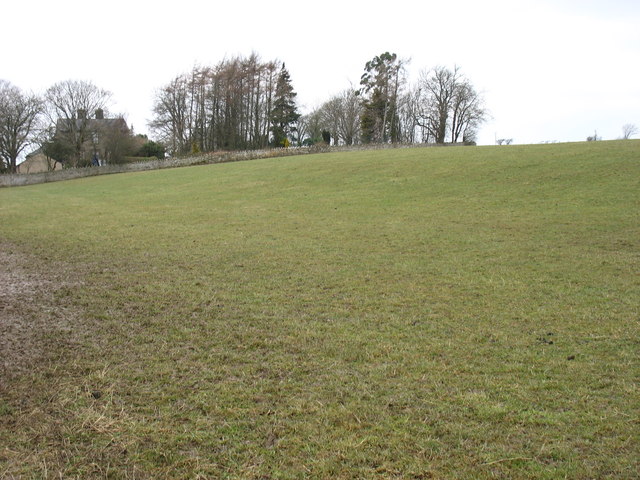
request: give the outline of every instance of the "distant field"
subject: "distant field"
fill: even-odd
[[[286,478],[637,479],[640,466],[640,140],[528,146],[406,149],[315,155],[117,175],[0,190],[0,282],[0,369],[0,473],[0,478]]]

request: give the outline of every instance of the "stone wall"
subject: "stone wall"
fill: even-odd
[[[356,151],[401,148],[415,148],[433,146],[424,144],[383,144],[370,145],[342,146],[333,147],[323,146],[301,147],[228,152],[214,152],[183,157],[177,157],[160,160],[145,161],[134,163],[59,170],[55,171],[27,174],[14,174],[0,175],[0,187],[22,186],[43,183],[68,180],[100,175],[183,167],[188,166],[232,162],[268,158],[319,153]]]

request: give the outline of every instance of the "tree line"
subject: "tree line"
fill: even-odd
[[[178,75],[154,93],[153,116],[149,126],[157,143],[136,137],[118,121],[105,121],[112,94],[90,82],[69,80],[55,84],[42,95],[29,94],[0,79],[0,171],[15,172],[17,160],[26,153],[26,149],[38,147],[46,156],[71,167],[90,165],[98,156],[103,162],[116,163],[133,154],[164,156],[164,148],[174,155],[219,150],[244,150],[316,144],[348,145],[372,143],[474,143],[479,127],[487,116],[482,97],[459,68],[437,67],[423,71],[415,84],[407,81],[407,61],[392,53],[386,52],[366,62],[359,85],[345,89],[305,115],[300,114],[292,79],[284,63],[276,60],[264,61],[256,54],[222,60],[214,66],[195,66],[191,72]]]
[[[367,62],[358,88],[349,88],[329,100],[305,117],[301,128],[312,141],[330,138],[337,144],[372,143],[474,143],[480,125],[485,121],[487,114],[482,96],[476,91],[469,79],[464,76],[458,66],[451,69],[440,66],[422,71],[416,84],[408,84],[406,76],[406,61],[391,53],[386,52]]]
[[[247,58],[235,58],[224,60],[212,67],[194,67],[191,72],[177,76],[157,92],[154,99],[153,116],[150,126],[155,135],[168,146],[172,153],[183,153],[203,151],[261,149],[269,145],[282,146],[288,141],[299,117],[295,104],[296,94],[293,90],[289,74],[285,65],[275,61],[262,62],[256,53]]]
[[[289,74],[284,65],[276,61],[262,62],[255,53],[247,58],[239,57],[222,61],[213,67],[194,67],[191,72],[179,75],[157,92],[154,101],[154,118],[150,125],[157,136],[175,153],[201,151],[263,148],[269,146],[325,144],[348,145],[364,143],[441,143],[474,142],[479,127],[487,116],[483,99],[459,68],[436,67],[422,72],[417,84],[409,85],[406,76],[406,61],[391,53],[386,52],[366,62],[359,86],[345,89],[306,115],[300,115],[295,102],[296,94]]]

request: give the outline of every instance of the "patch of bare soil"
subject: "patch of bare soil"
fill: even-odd
[[[10,379],[23,374],[38,366],[41,361],[50,357],[52,352],[59,349],[66,339],[72,340],[75,334],[72,328],[73,320],[78,314],[60,300],[60,292],[72,287],[70,279],[64,277],[64,269],[47,266],[42,260],[26,255],[8,244],[0,242],[0,386]]]
[[[53,478],[48,464],[64,465],[64,460],[57,460],[66,449],[60,445],[61,433],[66,417],[59,400],[60,379],[57,375],[58,368],[78,353],[86,328],[80,328],[82,315],[68,300],[68,292],[80,285],[69,276],[69,269],[36,256],[28,254],[13,245],[0,241],[0,478]]]

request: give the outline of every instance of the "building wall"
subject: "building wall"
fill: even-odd
[[[17,173],[21,174],[46,172],[49,171],[49,167],[46,156],[42,152],[34,155],[30,155],[26,160],[17,166]],[[62,170],[62,164],[58,162],[52,162],[53,166],[53,170]]]

